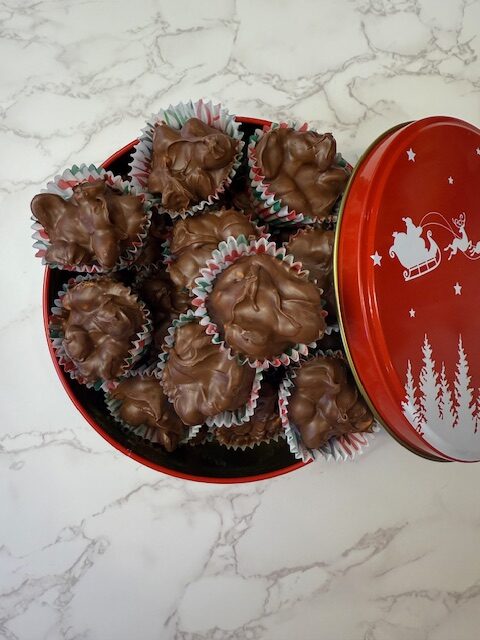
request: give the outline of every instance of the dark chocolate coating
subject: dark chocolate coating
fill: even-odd
[[[162,382],[165,392],[174,405],[175,410],[185,424],[190,425],[202,424],[206,419],[224,411],[234,411],[246,403],[250,396],[255,374],[255,370],[247,365],[242,366],[234,359],[229,359],[226,352],[212,342],[202,326],[195,321],[176,328],[175,345],[167,351],[169,356],[163,373]]]
[[[326,309],[328,313],[328,319],[335,319],[337,315],[333,277],[333,251],[335,234],[333,230],[324,230],[320,228],[304,228],[291,238],[286,246],[287,252],[293,255],[296,261],[301,262],[305,269],[309,271],[309,279],[320,287],[323,291],[322,297],[326,300]]]
[[[296,344],[314,342],[322,337],[325,327],[325,323],[319,289],[305,278],[293,271],[288,264],[266,254],[258,254],[240,258],[217,277],[207,300],[207,306],[210,316],[217,325],[224,340],[234,351],[253,359],[273,358],[280,355]]]
[[[297,428],[306,446],[312,449],[319,448],[331,438],[354,432],[362,432],[371,430],[373,423],[373,416],[359,393],[345,362],[338,358],[317,356],[305,362],[297,369],[293,387],[288,406],[288,417]]]
[[[189,307],[191,299],[187,293],[177,289],[165,271],[160,270],[150,274],[141,280],[138,290],[140,297],[146,304],[152,315],[153,327],[153,341],[156,348],[160,350],[168,329],[174,319],[186,311]]]
[[[123,374],[123,366],[135,339],[145,321],[145,316],[137,299],[126,286],[107,277],[80,282],[69,289],[63,298],[63,313],[62,322],[64,334],[63,344],[66,352],[86,381],[93,382],[98,379],[111,380]]]
[[[233,164],[238,147],[238,141],[195,118],[190,118],[179,130],[171,128],[165,123],[156,124],[154,132],[151,171],[148,180],[148,190],[152,193],[162,195],[162,205],[169,211],[184,211],[190,206],[206,199],[216,191],[227,177]]]
[[[186,429],[167,398],[159,381],[152,375],[136,375],[122,380],[118,386],[111,394],[115,398],[121,401],[120,416],[126,423],[134,427],[144,425],[151,428],[158,429],[158,440],[168,452],[174,451],[184,436]]]
[[[191,289],[195,286],[195,280],[200,274],[200,269],[206,266],[207,261],[220,242],[231,236],[237,237],[242,234],[247,237],[256,237],[256,228],[242,212],[231,209],[222,209],[222,210],[199,214],[177,221],[174,225],[170,248],[174,259],[169,268],[170,276],[177,287]]]
[[[244,446],[258,443],[269,440],[281,432],[282,428],[281,421],[278,410],[278,393],[276,388],[267,382],[263,382],[257,402],[257,406],[253,415],[248,422],[242,424],[229,427],[222,427],[215,430],[215,435],[216,439],[220,444]]]
[[[267,132],[259,142],[256,148],[257,162],[270,186],[270,191],[292,210],[316,218],[322,218],[330,213],[335,202],[344,189],[349,177],[348,171],[334,163],[336,152],[336,141],[330,133],[320,134],[311,131],[299,132],[289,128],[279,128]]]
[[[108,186],[102,178],[93,182],[84,182],[73,188],[73,197],[69,200],[64,200],[61,196],[47,193],[35,195],[31,203],[31,210],[35,217],[44,227],[49,237],[51,245],[47,250],[46,262],[75,266],[99,264],[105,270],[113,269],[124,250],[136,239],[146,223],[146,216],[141,201],[137,196],[120,193]]]

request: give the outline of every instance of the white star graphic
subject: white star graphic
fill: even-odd
[[[451,175],[448,179],[448,183],[451,184],[455,183],[454,182],[454,180],[452,176]]]
[[[415,158],[416,154],[411,147],[407,152],[408,160],[411,161],[415,162]]]
[[[476,150],[477,155],[480,155],[480,147],[477,147]]]
[[[410,318],[414,318],[415,316],[415,311],[412,307],[409,311]]]
[[[378,251],[376,251],[375,254],[374,254],[370,256],[373,261],[374,266],[381,266],[381,264],[382,256],[378,254]]]
[[[455,295],[461,295],[461,291],[462,287],[458,282],[454,285]]]

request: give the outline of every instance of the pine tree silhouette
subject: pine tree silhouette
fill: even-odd
[[[420,402],[423,418],[423,423],[432,427],[440,422],[440,415],[438,398],[440,393],[440,387],[438,384],[438,374],[435,369],[435,363],[432,356],[432,349],[426,334],[422,348],[423,358],[423,366],[420,372],[419,381],[420,393]]]
[[[416,392],[417,390],[414,384],[414,379],[412,373],[411,362],[409,359],[407,368],[405,390],[406,394],[405,397],[405,401],[402,401],[402,405],[403,413],[407,418],[415,427],[418,432],[422,434],[422,428],[423,418],[420,406],[418,404],[416,396]]]
[[[442,367],[440,377],[440,389],[439,404],[441,419],[441,423],[444,428],[449,429],[454,427],[457,420],[457,416],[455,408],[453,404],[451,391],[446,376],[445,365],[442,361]]]
[[[459,335],[458,350],[459,358],[455,378],[455,397],[457,405],[457,413],[458,417],[456,427],[475,432],[476,427],[475,412],[475,404],[473,400],[473,391],[470,385],[471,376],[469,376],[469,366],[463,346],[461,335]]]

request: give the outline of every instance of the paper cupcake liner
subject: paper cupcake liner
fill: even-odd
[[[205,424],[210,427],[214,426],[219,427],[223,426],[228,427],[241,424],[248,421],[253,414],[255,410],[263,377],[263,369],[257,368],[254,379],[250,396],[246,404],[234,411],[225,411],[211,417],[205,418]],[[178,319],[173,320],[172,324],[165,339],[164,347],[158,358],[157,369],[157,375],[161,378],[165,367],[169,357],[168,349],[172,347],[175,343],[175,334],[177,328],[189,323],[198,321],[194,313],[190,308],[185,314],[181,314]]]
[[[108,391],[105,392],[105,403],[110,414],[121,426],[124,431],[135,435],[145,441],[154,444],[162,444],[159,435],[160,429],[149,427],[146,425],[133,426],[124,421],[120,415],[122,401],[113,397],[111,393],[120,383],[124,379],[134,377],[141,375],[155,375],[156,366],[142,366],[135,370],[127,371],[122,378],[113,382]],[[199,431],[202,425],[196,425],[189,427],[185,426],[186,432],[184,437],[179,444],[187,443],[195,437]]]
[[[184,218],[210,207],[218,202],[229,186],[242,162],[244,144],[243,133],[240,129],[240,124],[235,121],[235,117],[219,104],[215,105],[210,101],[206,102],[200,100],[194,103],[191,100],[185,103],[180,103],[175,106],[171,105],[166,109],[152,115],[142,130],[139,142],[135,145],[130,166],[129,175],[134,186],[139,191],[148,192],[147,180],[151,170],[151,162],[155,124],[164,122],[172,128],[180,129],[190,118],[194,117],[228,135],[238,141],[238,150],[229,174],[213,194],[206,199],[184,211],[170,211],[161,206],[161,197],[151,195],[152,201],[161,211],[167,213],[173,218],[179,217]]]
[[[63,314],[63,299],[69,288],[81,282],[100,279],[98,275],[80,275],[70,279],[63,286],[54,302],[49,320],[49,333],[53,349],[58,362],[71,378],[84,385],[88,388],[107,391],[116,381],[98,379],[93,382],[85,380],[70,357],[66,353],[63,343],[64,336],[63,329],[59,321]],[[142,301],[137,299],[146,320],[135,339],[123,366],[125,374],[135,363],[139,361],[146,351],[151,341],[151,334],[152,324],[150,318],[150,313]],[[129,287],[126,287],[132,295],[136,296]]]
[[[258,239],[263,238],[269,241],[271,236],[268,232],[266,226],[256,219],[250,214],[244,214],[245,216],[254,228],[256,233],[248,236],[247,240],[250,242]],[[171,246],[170,239],[168,239],[163,243],[164,262],[168,273],[170,269],[170,265],[175,261],[175,254],[171,254]],[[201,270],[199,270],[199,277],[201,274]],[[206,262],[204,266],[208,266]]]
[[[194,297],[192,304],[200,323],[211,337],[213,343],[218,345],[227,352],[229,358],[237,358],[239,362],[257,368],[266,369],[270,367],[287,366],[292,362],[298,362],[300,356],[306,356],[310,348],[314,348],[317,343],[313,342],[308,344],[298,343],[274,359],[251,360],[247,357],[234,352],[221,337],[218,326],[214,323],[207,310],[207,299],[213,288],[216,277],[237,260],[244,256],[259,254],[267,254],[288,264],[290,268],[300,275],[308,277],[308,272],[304,270],[300,262],[295,262],[292,255],[287,254],[284,247],[277,248],[274,242],[264,238],[249,242],[243,235],[236,238],[231,237],[219,244],[218,249],[213,252],[212,257],[208,262],[206,268],[201,270],[201,276],[196,279],[196,286],[193,290]]]
[[[142,230],[119,258],[114,268],[110,270],[103,269],[99,264],[87,265],[67,265],[46,261],[46,254],[51,244],[49,236],[42,224],[31,214],[33,232],[32,237],[34,241],[33,246],[36,251],[36,257],[41,258],[43,264],[53,268],[82,273],[109,273],[122,269],[131,265],[137,257],[142,248],[150,226],[152,214],[151,210],[152,204],[144,193],[137,192],[130,182],[126,181],[110,172],[92,165],[81,164],[80,166],[75,165],[47,183],[46,189],[42,189],[40,193],[49,193],[61,196],[65,201],[73,198],[73,187],[83,182],[93,182],[101,178],[105,179],[105,183],[121,193],[136,195],[142,203],[146,216],[146,222]]]
[[[378,423],[374,421],[371,432],[351,433],[338,437],[333,437],[320,448],[313,450],[308,448],[303,442],[298,429],[288,418],[288,409],[289,399],[296,375],[294,367],[286,375],[280,384],[279,391],[279,411],[288,445],[295,457],[305,462],[318,458],[326,460],[343,461],[352,460],[357,456],[362,454],[380,429]],[[324,356],[337,357],[344,360],[342,351],[326,351],[316,350],[313,356]]]
[[[270,189],[270,185],[257,162],[256,147],[265,134],[274,129],[281,128],[292,128],[300,132],[305,132],[313,129],[306,123],[301,124],[294,121],[289,122],[273,123],[265,125],[263,129],[256,129],[254,133],[250,138],[247,149],[247,154],[251,192],[253,197],[254,205],[260,218],[273,225],[282,225],[295,226],[321,223],[326,220],[336,221],[341,197],[336,202],[332,213],[320,219],[309,216],[291,209],[286,205],[282,205],[280,198],[276,198],[275,194]],[[338,152],[335,157],[335,163],[340,166],[352,168]]]

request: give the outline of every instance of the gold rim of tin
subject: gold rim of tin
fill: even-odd
[[[367,393],[361,381],[354,364],[346,338],[338,288],[338,271],[337,267],[339,234],[344,208],[351,186],[360,167],[371,152],[382,141],[396,131],[412,123],[414,121],[409,121],[397,125],[385,131],[373,141],[361,155],[354,167],[343,195],[337,217],[336,230],[334,242],[333,263],[334,286],[338,320],[342,342],[346,358],[352,372],[355,381],[364,399],[378,423],[401,445],[413,453],[427,460],[439,462],[448,462],[448,460],[424,452],[401,440],[390,428],[380,416]]]

